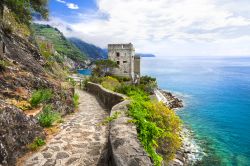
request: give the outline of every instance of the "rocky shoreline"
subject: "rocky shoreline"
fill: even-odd
[[[166,103],[168,107],[172,109],[181,108],[184,106],[183,103],[183,101],[175,96],[170,92],[160,89],[158,89],[166,99],[167,99],[168,103]]]
[[[196,143],[193,138],[192,135],[191,131],[189,130],[184,126],[183,127],[181,133],[180,131],[180,136],[182,139],[182,143],[183,143],[181,147],[176,153],[175,158],[168,164],[171,166],[184,166],[191,165],[197,161],[201,159],[204,154],[201,149]],[[180,99],[171,93],[171,92],[160,89],[158,89],[161,94],[166,98],[168,102],[166,103],[165,103],[168,107],[172,109],[176,109],[184,107],[183,100]]]

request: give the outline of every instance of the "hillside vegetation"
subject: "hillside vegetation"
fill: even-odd
[[[82,52],[67,39],[64,36],[59,30],[48,25],[33,24],[32,26],[35,36],[42,36],[49,40],[53,43],[55,49],[59,54],[67,57],[72,59],[73,60],[77,61],[82,62],[87,59],[87,55]]]
[[[69,38],[70,41],[78,48],[88,56],[89,58],[94,59],[107,59],[107,52],[103,49],[92,44],[87,43],[79,39],[75,38]]]

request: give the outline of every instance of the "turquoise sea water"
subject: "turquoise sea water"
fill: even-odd
[[[242,57],[243,58],[232,57],[228,58],[224,57],[170,57],[166,58],[142,58],[142,74],[156,77],[160,88],[169,90],[181,95],[185,102],[185,108],[177,111],[187,127],[194,131],[194,135],[195,139],[203,149],[206,154],[203,158],[197,165],[216,166],[250,166],[250,58]]]
[[[77,70],[79,74],[86,75],[91,75],[91,71],[92,73],[91,69],[81,69]]]

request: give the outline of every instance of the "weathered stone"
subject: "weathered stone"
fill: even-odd
[[[70,157],[68,156],[70,155],[65,152],[58,152],[56,156],[56,159],[62,159]]]
[[[54,151],[60,151],[60,148],[57,146],[53,146],[49,148],[52,149]]]
[[[56,165],[56,161],[52,159],[48,159],[44,165],[42,166],[55,166]]]
[[[93,149],[88,152],[89,155],[96,156],[100,154],[101,147],[97,147]]]
[[[66,165],[69,165],[78,160],[78,158],[73,157],[69,159],[68,160],[66,163]]]
[[[52,154],[47,152],[41,154],[45,157],[43,158],[51,158],[52,156]]]
[[[15,107],[11,106],[4,102],[5,101],[0,100],[0,134],[1,132],[0,139],[0,164],[5,164],[14,165],[16,157],[21,155],[25,153],[27,149],[26,145],[30,143],[37,137],[45,138],[41,127],[39,126],[34,118],[28,117],[20,110]]]

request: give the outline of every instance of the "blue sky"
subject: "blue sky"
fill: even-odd
[[[78,21],[78,14],[81,12],[87,12],[99,10],[98,9],[94,0],[50,0],[49,6],[50,12],[50,16],[53,17],[61,18],[65,21],[72,23],[76,21]]]
[[[246,56],[250,55],[250,4],[249,0],[155,0],[63,0],[50,0],[50,22],[45,22],[58,28],[68,37],[77,37],[85,41],[104,47],[109,43],[127,43],[132,42],[138,52],[153,53],[159,56],[183,56],[187,55],[198,56]]]

